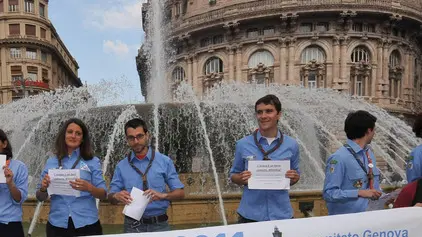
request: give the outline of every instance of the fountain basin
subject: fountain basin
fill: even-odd
[[[211,194],[188,194],[183,200],[177,201],[173,201],[168,209],[169,221],[170,225],[216,225],[221,224],[221,217],[218,205],[218,199],[217,195]],[[323,216],[328,214],[325,203],[322,197],[321,191],[293,191],[289,193],[294,211],[295,218],[301,218],[306,216],[301,211],[299,207],[308,204],[313,204],[313,216]],[[121,215],[124,205],[112,205],[107,202],[100,202],[99,212],[101,224],[123,224],[123,213]],[[237,193],[235,194],[223,194],[224,203],[226,216],[229,223],[236,223],[237,219],[237,215],[236,211],[240,200],[241,194]],[[36,198],[29,198],[23,205],[23,222],[29,222],[32,220],[37,202]],[[49,205],[49,201],[46,201],[41,211],[38,222],[44,224],[48,221]]]

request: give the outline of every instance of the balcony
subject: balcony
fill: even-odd
[[[29,88],[41,88],[49,90],[50,89],[48,83],[40,81],[35,81],[25,80],[24,85]],[[18,80],[13,83],[16,86],[22,86],[22,82]]]
[[[200,10],[191,12],[184,16],[182,20],[173,21],[172,24],[173,33],[179,33],[189,29],[190,31],[207,27],[235,20],[253,19],[257,17],[272,16],[279,16],[283,13],[291,13],[327,11],[336,11],[340,12],[346,10],[364,11],[366,12],[370,11],[378,13],[390,13],[399,14],[416,20],[422,22],[422,0],[257,0],[249,2],[235,4],[231,3],[223,4],[214,10]]]

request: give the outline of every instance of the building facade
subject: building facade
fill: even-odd
[[[56,88],[70,85],[78,87],[82,85],[81,81],[78,76],[78,65],[60,38],[56,30],[51,22],[48,18],[48,0],[0,0],[0,104],[8,103],[14,100],[27,96],[33,95]]]
[[[173,89],[182,81],[191,84],[198,96],[202,96],[218,82],[232,80],[265,84],[276,83],[301,86],[307,88],[331,88],[355,96],[362,97],[391,111],[410,113],[415,111],[422,101],[422,0],[219,0],[167,0],[167,24],[169,43],[174,52],[167,75]],[[141,47],[137,61],[143,93],[147,93],[148,74],[144,65],[147,53]],[[149,6],[148,2],[144,7],[146,12]]]

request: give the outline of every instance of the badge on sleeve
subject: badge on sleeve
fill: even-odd
[[[333,167],[332,165],[330,168],[330,173],[334,173],[335,169],[334,165]]]
[[[363,183],[362,180],[356,180],[353,185],[354,187],[359,189],[362,188]]]
[[[330,164],[335,165],[339,162],[336,160],[332,160],[331,159]]]
[[[412,161],[414,158],[414,156],[410,155],[407,157],[406,156],[406,161]]]
[[[407,169],[410,169],[410,171],[413,167],[413,163],[414,162],[410,161],[406,164]]]

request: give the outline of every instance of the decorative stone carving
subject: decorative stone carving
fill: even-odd
[[[210,73],[204,76],[204,87],[205,89],[209,89],[211,88],[218,83],[220,83],[223,79],[223,74],[222,72],[218,73],[214,72],[212,73]]]
[[[357,63],[356,63],[351,66],[351,75],[354,76],[358,75],[369,76],[371,72],[372,67],[370,63],[368,62],[362,61]]]
[[[389,76],[390,80],[400,81],[401,80],[403,75],[404,69],[402,66],[396,66],[394,67],[389,67]]]
[[[259,63],[256,67],[249,70],[249,82],[252,83],[257,83],[262,84],[269,85],[271,76],[272,68],[271,66],[268,67],[263,64],[264,63]],[[259,75],[263,75],[264,77],[264,82],[260,82],[257,77]]]

